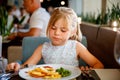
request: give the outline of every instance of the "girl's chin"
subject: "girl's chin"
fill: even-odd
[[[59,46],[64,45],[64,43],[60,43],[55,42],[51,43],[55,46]]]
[[[57,45],[61,44],[61,41],[59,40],[52,40],[52,44]]]
[[[51,43],[55,46],[59,46],[61,44],[57,43]]]

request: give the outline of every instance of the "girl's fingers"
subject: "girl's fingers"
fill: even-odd
[[[85,71],[86,70],[87,71],[92,69],[92,67],[85,66],[81,66],[80,69]]]
[[[80,70],[84,71],[82,70],[85,70],[85,68],[86,67],[82,66],[81,65]]]
[[[20,64],[16,63],[11,63],[7,65],[7,70],[11,70],[18,71],[20,68]]]
[[[16,63],[14,67],[14,70],[17,71],[20,69],[20,64]]]
[[[89,70],[88,65],[87,67],[86,65],[85,70]]]
[[[14,69],[14,63],[9,64],[7,66],[7,70],[10,70]]]

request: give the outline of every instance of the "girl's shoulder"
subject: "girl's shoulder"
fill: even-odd
[[[68,40],[68,42],[73,43],[79,42],[75,40]]]
[[[83,45],[81,42],[74,40],[69,40],[69,43],[75,43],[73,44]]]
[[[74,47],[75,48],[78,42],[79,41],[73,40],[68,40],[67,45],[68,46],[73,48]]]
[[[76,42],[76,47],[80,49],[81,48],[85,48],[86,50],[86,48],[81,42],[77,41]]]
[[[77,44],[78,42],[79,41],[73,40],[68,40],[68,44]]]
[[[45,46],[46,45],[50,45],[50,42],[45,42],[41,45]]]
[[[74,40],[68,40],[68,44],[71,45],[73,45],[77,47],[75,48],[79,47],[78,48],[82,47],[83,49],[83,47],[86,48],[81,42]]]

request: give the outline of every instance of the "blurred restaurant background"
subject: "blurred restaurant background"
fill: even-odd
[[[101,9],[104,9],[109,7],[110,9],[112,6],[112,4],[116,4],[115,5],[120,2],[119,0],[90,0],[92,1],[84,0],[40,0],[42,4],[42,7],[46,8],[50,6],[56,7],[61,6],[65,6],[73,8],[77,13],[79,15],[82,13],[86,13],[90,12],[91,13],[95,13],[97,16],[96,12],[97,13],[101,12]],[[15,5],[20,8],[21,7],[23,7],[22,3],[23,5],[23,0],[0,0],[0,5]]]
[[[90,0],[92,1],[84,0],[40,0],[42,4],[42,7],[46,8],[47,11],[49,11],[49,7],[56,8],[54,7],[64,6],[69,7],[75,10],[75,11],[80,18],[80,20],[87,22],[88,22],[101,25],[101,24],[104,25],[109,26],[113,26],[111,22],[112,21],[118,19],[120,14],[118,13],[120,13],[119,10],[120,0]],[[15,5],[16,7],[20,9],[22,6],[23,8],[23,0],[0,0],[0,5],[5,6],[9,6],[7,5],[11,6]],[[118,20],[117,23],[119,23]]]
[[[49,7],[56,8],[54,7],[64,6],[72,8],[77,13],[80,26],[83,36],[85,36],[86,37],[87,47],[90,52],[95,56],[104,64],[105,68],[120,68],[120,66],[116,61],[114,57],[114,48],[117,31],[120,29],[120,0],[40,0],[43,8],[44,7],[47,11],[49,11],[48,9]],[[18,43],[11,45],[8,40],[8,42],[3,40],[2,49],[2,56],[8,59],[8,62],[11,62],[21,58],[22,49],[22,45]],[[2,15],[2,11],[6,11],[6,9],[2,7],[11,6],[15,5],[19,10],[22,6],[23,8],[23,1],[21,0],[0,0],[0,17],[4,17],[5,13],[4,15]],[[4,35],[4,32],[2,32],[2,23],[3,23],[0,19],[0,35],[6,36],[7,34]],[[28,29],[28,27],[24,29]],[[10,45],[12,46],[7,46]]]

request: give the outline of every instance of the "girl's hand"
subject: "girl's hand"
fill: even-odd
[[[93,68],[91,67],[85,66],[81,66],[80,69],[81,71],[90,70]]]
[[[9,70],[13,70],[16,71],[14,72],[19,71],[20,67],[20,64],[16,62],[14,62],[9,64],[8,64],[6,69]]]

